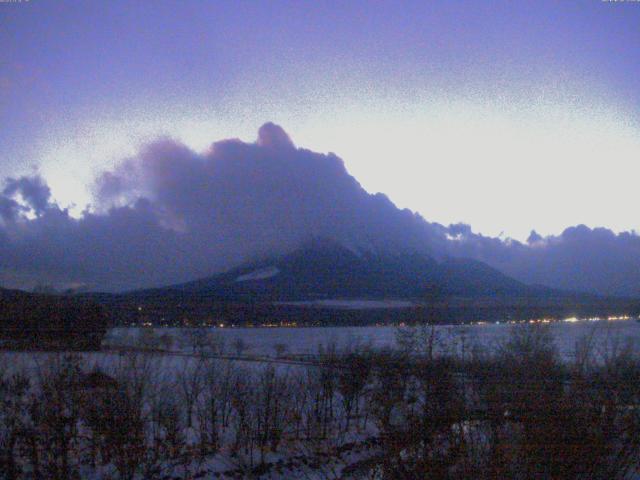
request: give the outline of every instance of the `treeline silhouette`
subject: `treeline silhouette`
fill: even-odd
[[[35,294],[20,291],[0,289],[0,345],[5,347],[44,350],[58,349],[75,350],[98,350],[107,328],[108,317],[105,308],[90,299],[70,296]]]

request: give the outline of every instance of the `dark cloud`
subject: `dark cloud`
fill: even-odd
[[[266,122],[259,130],[257,144],[263,147],[284,149],[289,148],[294,148],[294,145],[290,138],[283,128],[271,122]]]
[[[451,255],[472,257],[485,262],[513,277],[527,283],[545,285],[562,289],[584,291],[609,295],[640,296],[640,237],[634,232],[624,232],[617,234],[606,228],[592,228],[582,225],[568,228],[559,235],[544,237],[533,231],[525,244],[511,240],[503,241],[474,234],[469,230],[457,241],[448,243],[448,251]]]
[[[530,245],[538,244],[544,240],[543,237],[534,230],[532,230],[528,238],[527,239],[527,243]]]
[[[479,259],[525,282],[618,294],[640,294],[640,238],[633,233],[615,234],[606,229],[570,228],[558,236],[544,238],[533,231],[526,244],[478,235],[466,224],[446,226],[428,222],[410,210],[399,210],[384,194],[369,195],[346,170],[341,159],[332,154],[320,154],[296,147],[282,128],[269,122],[260,128],[256,143],[227,140],[215,143],[202,155],[167,137],[145,146],[135,157],[124,160],[117,168],[99,176],[95,184],[95,205],[78,219],[51,202],[49,187],[39,176],[8,179],[0,196],[0,280],[7,285],[27,286],[37,284],[86,285],[90,288],[113,290],[169,284],[206,276],[255,257],[287,251],[315,237],[330,237],[355,250],[390,250],[394,252],[421,252],[436,256],[465,256]]]
[[[5,196],[0,196],[0,219],[6,222],[10,222],[14,221],[17,217],[21,209],[19,204],[14,200]]]
[[[48,207],[51,194],[50,190],[46,182],[38,175],[30,177],[21,177],[17,179],[11,178],[6,179],[4,188],[2,191],[2,202],[0,210],[10,218],[15,217],[18,211],[23,210],[31,211],[38,216]],[[23,205],[21,205],[13,199],[17,198],[22,199]]]
[[[399,211],[385,195],[369,195],[346,170],[341,159],[332,154],[324,155],[296,148],[282,128],[272,123],[261,127],[256,144],[230,140],[214,143],[206,153],[198,154],[176,141],[165,137],[144,147],[137,156],[124,160],[118,168],[100,175],[95,184],[95,208],[77,220],[56,205],[49,204],[48,190],[39,178],[22,177],[0,199],[0,211],[7,220],[2,229],[4,239],[1,248],[4,278],[8,282],[18,273],[34,277],[34,283],[50,283],[52,275],[65,283],[87,283],[93,288],[120,289],[180,282],[211,274],[251,258],[289,250],[315,237],[333,237],[356,249],[395,249],[428,252],[429,246],[425,241],[431,234],[432,226],[408,210]],[[34,218],[28,217],[12,203],[11,193],[19,192],[39,214]]]

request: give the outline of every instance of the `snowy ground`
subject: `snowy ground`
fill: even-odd
[[[215,344],[217,358],[209,365],[222,376],[228,365],[238,369],[240,375],[258,379],[268,362],[276,362],[278,375],[304,373],[303,368],[286,360],[298,356],[311,355],[334,344],[338,351],[367,345],[375,349],[396,346],[398,329],[394,327],[330,327],[326,328],[218,328],[196,329],[162,328],[116,328],[109,331],[102,352],[82,353],[84,367],[88,370],[95,366],[116,377],[119,371],[125,371],[132,356],[108,349],[119,347],[147,347],[152,340],[155,348],[170,352],[153,352],[139,357],[148,371],[150,384],[162,391],[172,391],[172,397],[180,398],[179,380],[198,365],[199,360],[191,355],[199,338],[206,337],[208,349]],[[365,443],[374,438],[374,432],[367,423],[362,431],[345,433],[317,451],[302,444],[284,444],[277,450],[267,454],[266,463],[257,466],[255,472],[240,474],[242,461],[230,455],[228,445],[217,454],[203,459],[202,463],[176,466],[166,478],[229,478],[258,478],[273,480],[292,478],[322,479],[339,477],[340,472],[358,460],[366,458],[378,449],[377,445]],[[640,323],[633,319],[611,321],[573,321],[531,325],[535,328],[549,328],[559,352],[565,361],[572,360],[578,341],[590,338],[596,357],[629,346],[640,349]],[[525,325],[486,324],[459,326],[440,326],[435,329],[440,351],[456,350],[461,353],[470,352],[476,345],[490,349],[497,347],[508,338],[511,329],[525,328]],[[17,371],[28,371],[36,378],[62,359],[63,353],[31,352],[0,352],[0,367]],[[103,479],[112,478],[111,466],[84,474],[82,478]],[[186,449],[197,436],[194,429],[186,429]],[[244,345],[242,355],[238,356],[235,345],[240,338]]]
[[[317,354],[320,349],[327,349],[334,344],[338,351],[361,347],[370,347],[377,349],[397,346],[396,338],[398,327],[313,327],[309,328],[211,328],[206,331],[222,345],[222,354],[233,358],[226,360],[250,368],[258,368],[280,356],[295,357]],[[193,350],[191,329],[171,328],[114,328],[109,331],[103,343],[104,352],[87,352],[81,354],[87,366],[98,366],[108,371],[124,360],[121,354],[109,352],[109,348],[126,347],[142,347],[142,337],[152,332],[156,341],[163,336],[172,338],[169,350],[175,355],[153,354],[156,371],[170,375],[183,368],[185,362],[191,361]],[[640,352],[640,322],[633,320],[622,321],[574,322],[556,322],[548,325],[560,355],[566,361],[571,361],[575,356],[576,343],[585,338],[591,339],[596,357],[602,357],[613,350],[629,346]],[[497,324],[436,327],[439,349],[445,351],[471,352],[475,345],[491,350],[499,346],[508,336],[511,328],[522,328],[522,325]],[[24,367],[35,373],[49,365],[54,358],[63,354],[43,352],[6,352],[0,352],[0,364],[20,370]],[[238,359],[234,343],[240,338],[246,345],[240,356],[246,360]],[[280,359],[278,367],[281,371],[289,369],[296,370],[296,366]]]

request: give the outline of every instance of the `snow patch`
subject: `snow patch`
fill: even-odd
[[[402,300],[354,300],[332,299],[327,299],[323,300],[304,301],[282,302],[275,302],[276,305],[283,305],[322,308],[349,309],[383,309],[408,308],[416,306],[414,302]]]
[[[271,278],[279,274],[280,270],[274,266],[258,269],[250,273],[238,276],[235,280],[235,282],[239,282],[255,280],[261,280]]]

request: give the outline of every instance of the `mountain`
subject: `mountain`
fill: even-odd
[[[552,317],[563,318],[574,316],[601,316],[639,313],[638,301],[571,292],[524,284],[477,260],[462,258],[435,259],[427,254],[369,248],[354,248],[334,240],[322,238],[311,241],[288,254],[269,256],[218,275],[161,288],[131,291],[125,294],[90,294],[93,299],[107,305],[120,324],[154,323],[181,325],[221,323],[237,324],[358,325],[423,321],[449,323]]]
[[[187,293],[214,294],[225,297],[250,297],[274,300],[307,300],[321,298],[404,298],[421,299],[436,294],[440,296],[462,295],[470,297],[501,294],[518,295],[532,294],[539,291],[523,284],[478,261],[460,258],[437,261],[428,255],[419,253],[392,253],[369,250],[357,251],[329,239],[319,239],[311,242],[289,254],[254,262],[218,275],[162,289]]]

